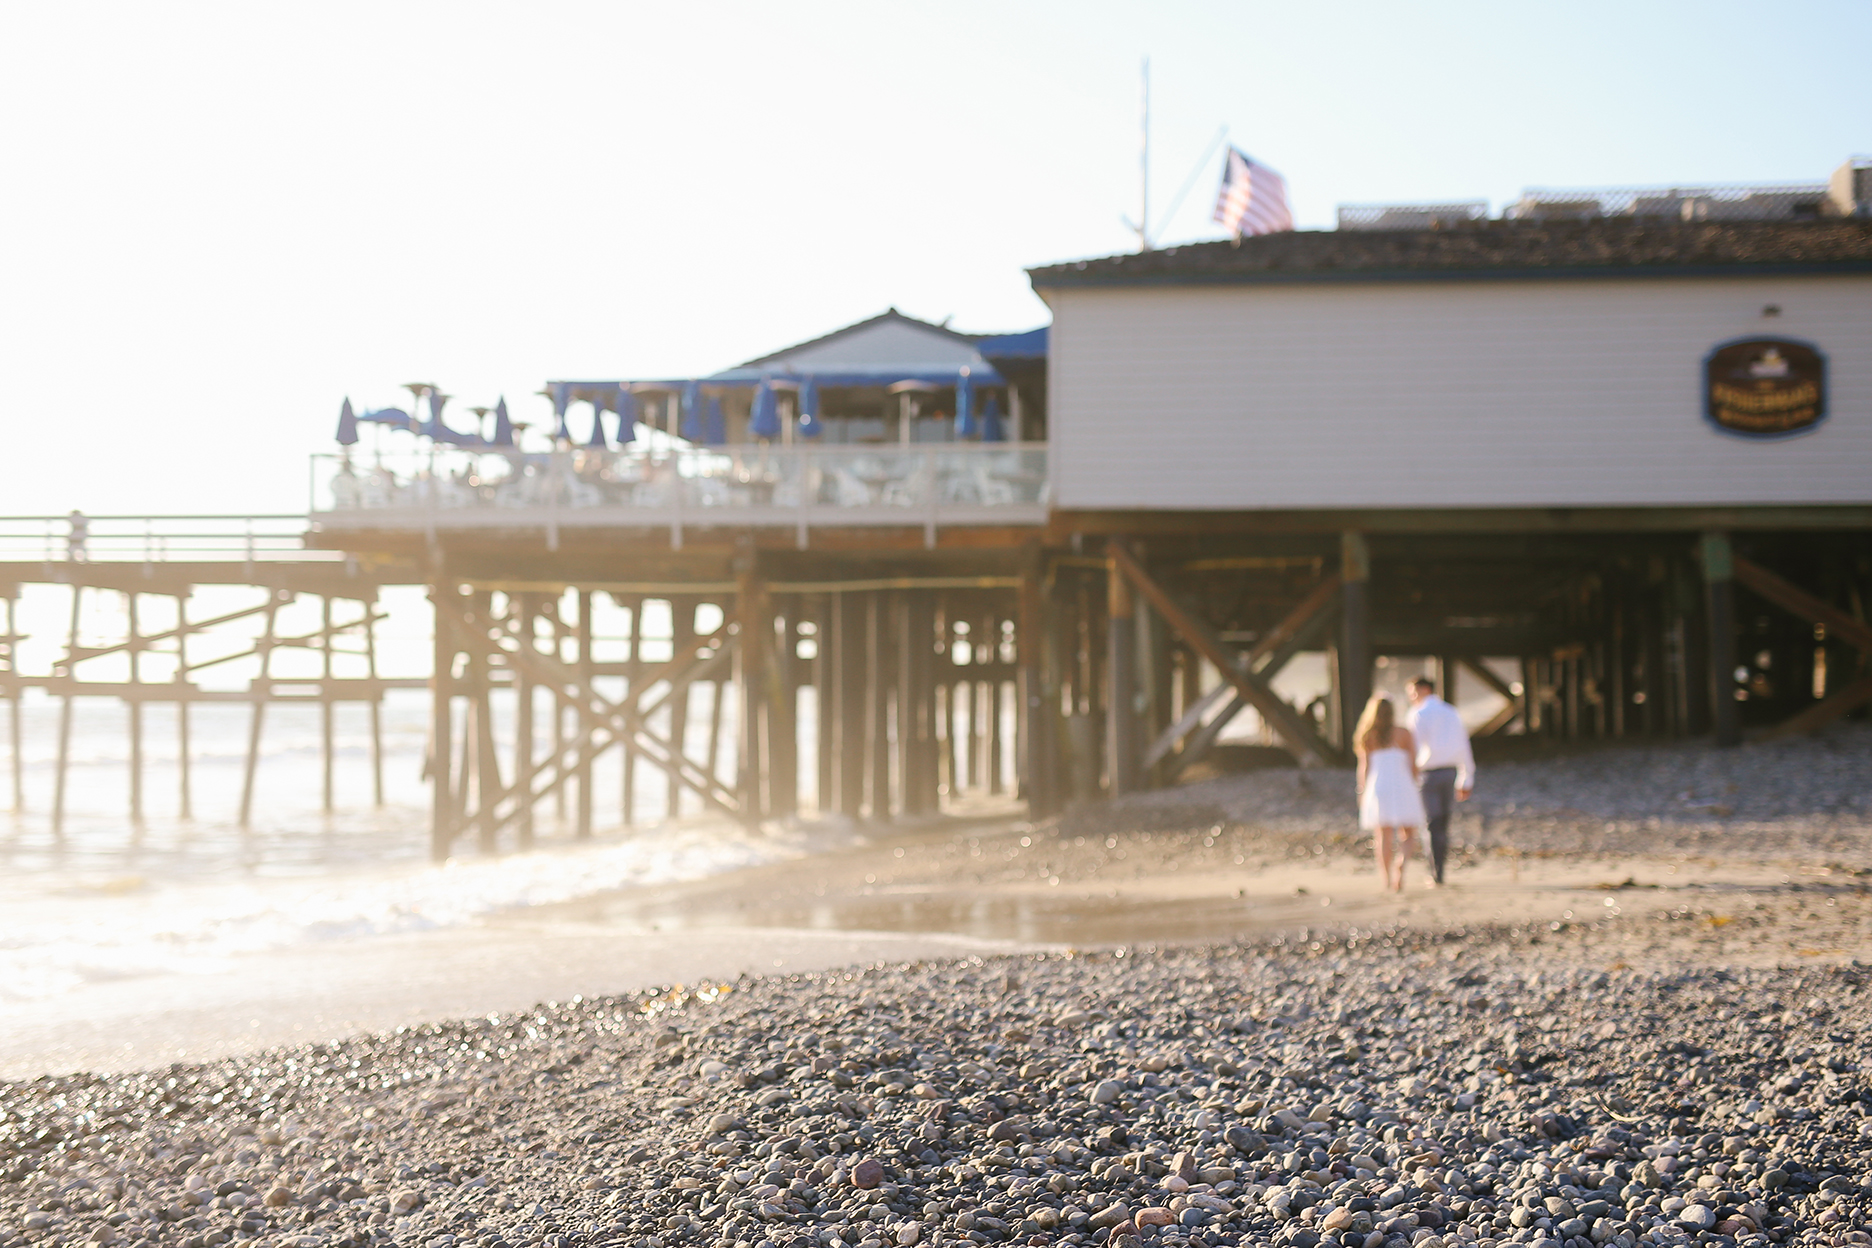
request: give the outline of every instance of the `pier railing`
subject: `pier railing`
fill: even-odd
[[[144,515],[92,515],[74,512],[61,515],[0,516],[0,561],[80,562],[261,561],[296,560],[328,561],[343,557],[333,552],[307,549],[303,541],[308,521],[303,513],[234,516],[198,514]]]
[[[699,447],[673,443],[619,449],[581,448],[542,453],[490,452],[444,447],[314,457],[311,508],[316,525],[328,532],[393,529],[545,528],[554,541],[558,527],[631,526],[669,527],[678,543],[683,527],[778,526],[805,532],[814,527],[996,525],[1041,524],[1049,499],[1045,444],[969,444]]]

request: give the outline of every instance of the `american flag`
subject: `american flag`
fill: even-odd
[[[1294,226],[1284,179],[1275,171],[1254,161],[1231,144],[1227,152],[1221,186],[1213,218],[1237,237],[1293,230]]]

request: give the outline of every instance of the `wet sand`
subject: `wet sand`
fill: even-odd
[[[1274,933],[1527,924],[1590,925],[1609,918],[1650,919],[1651,949],[1663,958],[1693,930],[1700,956],[1745,965],[1872,960],[1872,872],[1838,861],[1763,860],[1753,855],[1523,854],[1498,848],[1457,856],[1446,888],[1432,888],[1418,863],[1401,898],[1385,895],[1362,841],[1341,835],[1313,836],[1210,826],[1092,834],[1007,820],[879,830],[857,846],[676,885],[622,892],[495,916],[480,926],[250,955],[213,974],[156,977],[95,986],[71,997],[12,1007],[0,1036],[0,1078],[79,1069],[122,1070],[213,1058],[433,1021],[523,1010],[534,1004],[769,973],[978,953],[1255,941]]]

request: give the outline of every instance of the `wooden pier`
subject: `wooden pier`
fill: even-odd
[[[1502,707],[1476,734],[1544,741],[1711,736],[1719,742],[1809,732],[1872,703],[1872,633],[1863,616],[1872,574],[1857,517],[1803,510],[1765,525],[1763,513],[1548,517],[1500,515],[1460,531],[1445,518],[1305,516],[1204,519],[1057,513],[1044,525],[896,525],[823,531],[803,549],[790,526],[720,524],[690,531],[679,550],[653,525],[530,524],[416,530],[273,516],[272,550],[133,551],[54,544],[38,558],[0,561],[0,689],[7,701],[13,807],[22,808],[21,694],[36,687],[59,701],[53,829],[66,819],[72,709],[79,698],[115,699],[127,708],[130,819],[147,816],[142,735],[154,707],[173,708],[182,757],[174,810],[190,817],[189,712],[206,701],[250,707],[238,818],[245,824],[265,790],[261,764],[269,708],[294,701],[320,705],[324,806],[334,805],[334,714],[343,703],[369,708],[373,795],[383,801],[381,702],[387,690],[427,688],[431,697],[428,779],[434,857],[527,849],[547,819],[573,839],[596,835],[599,808],[632,820],[646,768],[666,779],[665,816],[711,813],[755,827],[806,815],[879,822],[929,819],[985,797],[1019,798],[1040,819],[1071,803],[1176,782],[1212,754],[1225,729],[1247,712],[1301,765],[1345,766],[1346,734],[1380,663],[1404,659],[1452,690],[1486,687]],[[388,586],[423,586],[435,611],[430,670],[389,676],[378,670],[382,592]],[[44,671],[22,667],[18,601],[27,586],[59,586],[71,596],[58,658]],[[1276,682],[1300,654],[1323,655],[1328,686],[1301,705]],[[195,591],[212,585],[253,591],[245,606],[213,614],[194,610]],[[120,635],[102,640],[79,626],[90,602],[115,601]],[[254,673],[243,685],[203,688],[203,678],[237,663]],[[317,626],[287,630],[281,613],[309,599]],[[603,760],[623,788],[615,804],[595,791]]]

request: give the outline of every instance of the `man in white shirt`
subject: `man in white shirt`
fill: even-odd
[[[1470,740],[1456,709],[1436,695],[1434,682],[1421,676],[1408,687],[1412,707],[1408,724],[1417,744],[1417,762],[1421,778],[1421,791],[1427,819],[1428,851],[1435,884],[1443,885],[1448,843],[1448,828],[1454,802],[1468,800],[1473,788],[1475,767]]]

